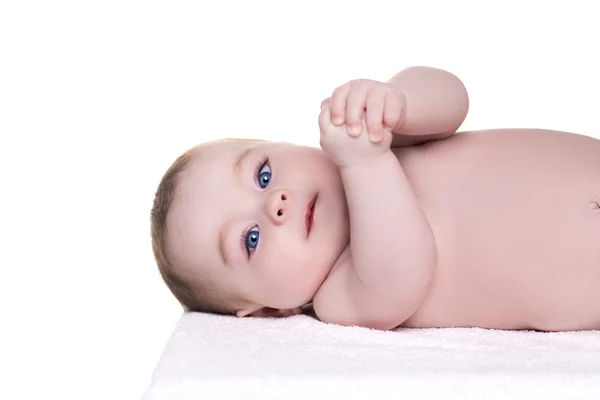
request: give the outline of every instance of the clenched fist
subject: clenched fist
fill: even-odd
[[[375,143],[370,140],[368,135],[350,136],[346,131],[346,125],[338,126],[331,121],[330,106],[324,105],[319,116],[320,140],[320,146],[331,159],[341,168],[351,165],[361,163],[366,163],[383,155],[390,151],[392,138],[392,134],[390,130],[384,130],[381,140]],[[364,119],[361,121],[363,130],[366,126]]]
[[[381,141],[386,130],[391,131],[405,118],[405,98],[402,92],[388,83],[371,80],[360,79],[351,81],[335,89],[331,97],[324,100],[320,106],[330,106],[331,119],[333,124],[337,126],[346,125],[348,134],[356,138],[366,131],[373,142]],[[366,130],[364,125],[363,120],[366,120]]]

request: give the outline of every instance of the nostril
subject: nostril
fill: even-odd
[[[281,196],[281,200],[284,200],[285,202],[286,198],[285,194],[282,194]]]
[[[283,214],[281,209],[280,208],[277,212],[277,215],[280,216]]]

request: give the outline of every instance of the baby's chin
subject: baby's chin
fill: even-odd
[[[305,295],[300,303],[303,305],[310,303],[318,292],[324,282],[325,282],[337,265],[337,262],[333,263],[330,263],[326,266],[317,274],[316,272],[315,275],[314,284],[310,285],[310,287],[307,287],[306,295]]]
[[[316,279],[310,282],[289,281],[284,284],[279,285],[276,297],[280,300],[275,302],[279,306],[275,308],[286,309],[290,309],[304,306],[305,305],[311,303],[315,295],[316,295],[327,276],[327,274],[324,276],[315,277]],[[298,283],[303,283],[303,285],[299,287]],[[275,294],[275,291],[270,292]]]

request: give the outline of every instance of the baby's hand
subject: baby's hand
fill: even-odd
[[[331,97],[323,101],[321,106],[330,105],[332,122],[336,126],[346,124],[348,134],[354,137],[361,136],[363,129],[363,118],[366,117],[366,127],[371,141],[378,142],[382,140],[386,130],[391,131],[404,117],[404,95],[390,84],[371,80],[360,79],[351,81],[335,89]]]
[[[337,126],[332,123],[329,106],[323,105],[319,116],[320,138],[320,146],[331,159],[341,168],[354,164],[367,162],[373,160],[390,151],[392,139],[392,134],[390,130],[383,131],[382,139],[376,143],[370,141],[367,135],[353,136],[349,136],[346,132],[346,126]],[[366,128],[364,118],[360,123]]]

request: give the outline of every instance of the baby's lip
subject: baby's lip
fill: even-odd
[[[306,227],[307,237],[309,236],[313,226],[314,222],[314,212],[316,201],[318,196],[318,192],[309,202],[306,208],[305,217],[305,223]]]

